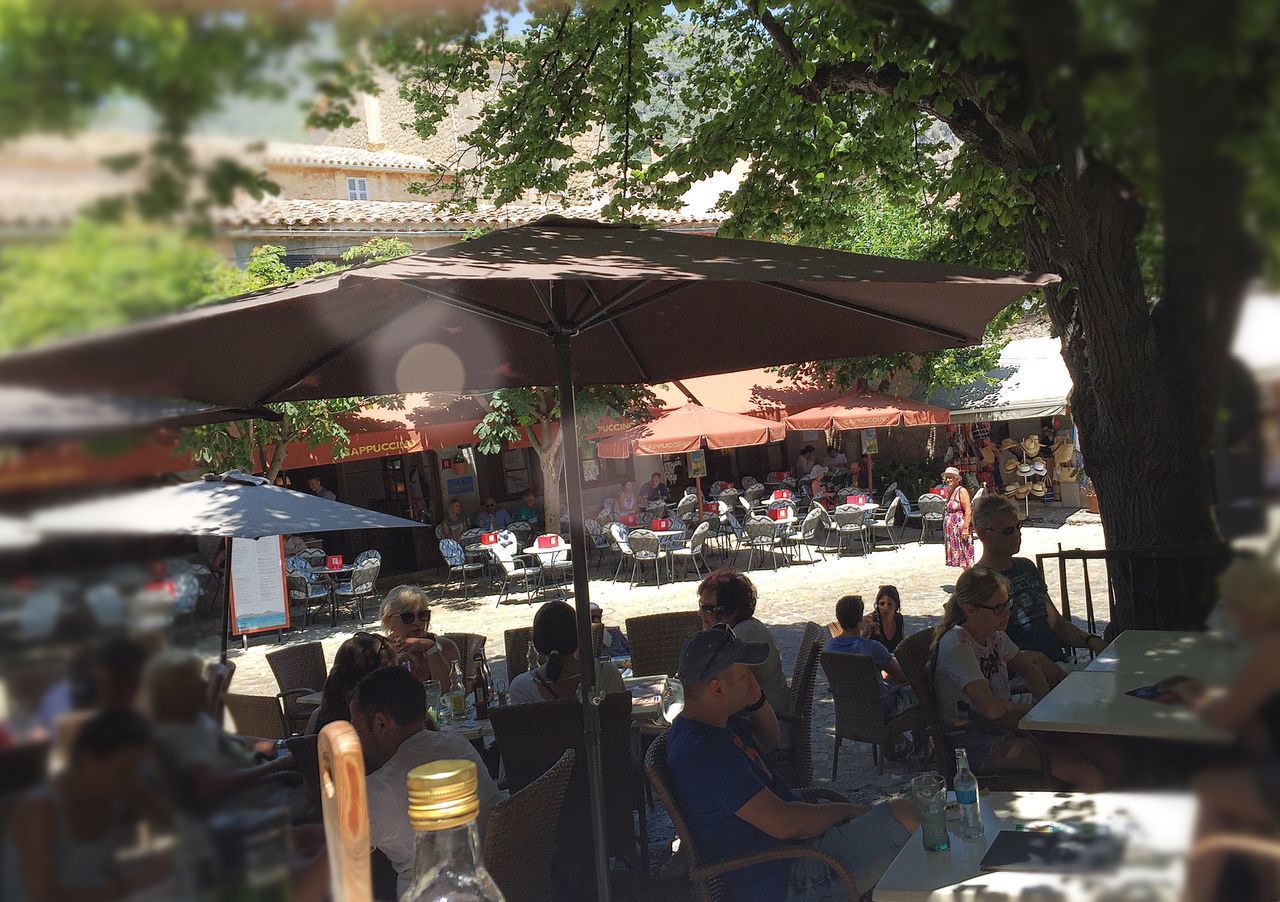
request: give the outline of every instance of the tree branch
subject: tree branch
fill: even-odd
[[[790,67],[795,68],[800,64],[802,58],[792,39],[773,16],[766,6],[761,2],[757,17]]]

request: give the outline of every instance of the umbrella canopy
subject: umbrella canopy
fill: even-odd
[[[279,421],[280,415],[266,408],[254,407],[247,409],[193,404],[182,401],[116,396],[101,394],[58,394],[38,388],[0,386],[0,444],[24,445],[77,439],[136,430],[203,425],[250,418]]]
[[[52,534],[202,535],[255,539],[287,533],[305,533],[368,528],[419,527],[423,524],[276,486],[259,477],[233,471],[222,475],[208,475],[201,481],[140,491],[97,500],[46,509],[35,514],[31,521],[38,532]]]
[[[946,408],[932,406],[923,402],[900,398],[881,393],[868,391],[851,393],[835,400],[786,416],[786,425],[793,430],[848,430],[902,426],[940,425],[950,423],[950,413]]]
[[[587,222],[550,219],[445,247],[219,303],[0,359],[0,382],[68,389],[104,389],[129,394],[189,398],[229,406],[422,390],[475,391],[559,383],[558,359],[530,334],[585,339],[573,342],[575,384],[651,383],[785,362],[964,346],[978,340],[992,315],[1027,292],[1057,279],[1049,274],[1022,275],[750,241],[715,238]]]
[[[665,412],[651,421],[636,426],[629,430],[597,442],[597,453],[602,458],[625,458],[634,455],[655,455],[685,453],[703,448],[716,450],[763,444],[784,439],[786,429],[781,423],[756,417],[719,411],[694,404],[689,404],[674,410]]]

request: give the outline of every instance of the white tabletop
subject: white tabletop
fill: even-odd
[[[1220,638],[1206,633],[1188,633],[1131,629],[1122,633],[1084,669],[1090,672],[1115,672],[1148,676],[1155,681],[1165,677],[1180,675],[1190,676],[1205,682],[1219,684],[1231,681],[1239,671],[1244,659],[1243,649]]]
[[[536,544],[523,549],[522,554],[535,556],[541,561],[545,558],[550,558],[550,563],[555,563],[562,557],[566,562],[571,549],[567,544],[552,548],[539,548]]]
[[[994,792],[982,794],[981,804],[986,832],[983,838],[967,840],[959,835],[957,822],[950,820],[951,846],[947,852],[925,852],[918,828],[874,889],[874,902],[1068,902],[1104,899],[1177,900],[1182,892],[1184,859],[1190,844],[1196,807],[1193,795],[1174,794]],[[1011,829],[1017,824],[1083,822],[1103,825],[1128,837],[1123,862],[1117,872],[1105,874],[1057,874],[1001,871],[981,872],[978,864],[1001,829]]]
[[[1136,737],[1206,743],[1229,743],[1233,738],[1231,733],[1207,725],[1188,707],[1182,703],[1166,704],[1126,695],[1128,691],[1150,685],[1159,680],[1160,675],[1101,671],[1079,671],[1069,674],[1020,720],[1019,727],[1028,730]]]

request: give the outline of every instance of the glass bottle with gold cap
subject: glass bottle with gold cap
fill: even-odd
[[[477,818],[479,808],[476,764],[466,759],[442,759],[412,769],[407,776],[410,823],[416,833],[413,883],[401,902],[503,902],[503,896],[482,864]]]

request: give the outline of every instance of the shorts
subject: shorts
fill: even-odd
[[[1010,738],[1008,734],[1004,734],[977,729],[968,728],[951,742],[953,749],[964,748],[967,754],[967,759],[971,770],[976,771],[981,769],[994,748],[1006,739]]]
[[[808,841],[808,845],[833,855],[844,863],[854,877],[859,895],[869,893],[892,863],[911,835],[894,816],[888,803],[880,803],[866,813],[829,829],[820,836]],[[787,902],[846,902],[847,896],[842,882],[826,865],[814,859],[800,858],[792,862]]]

